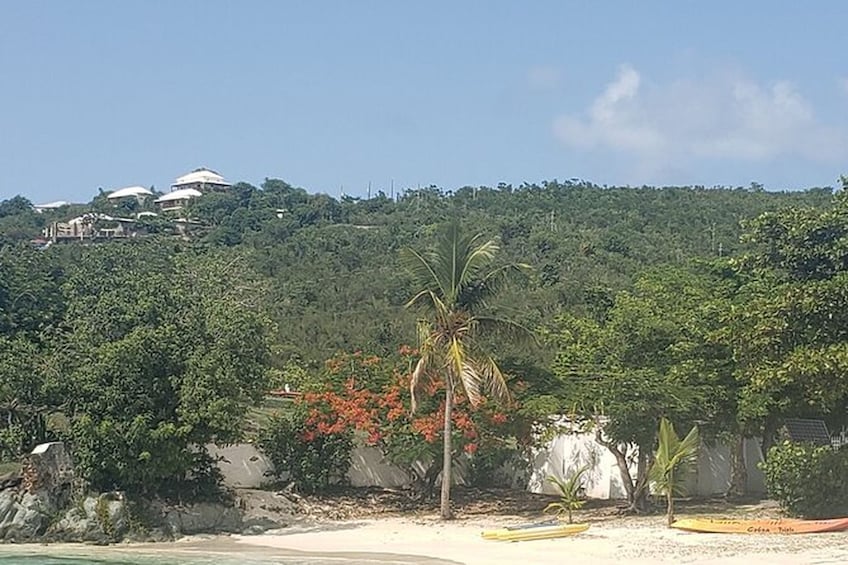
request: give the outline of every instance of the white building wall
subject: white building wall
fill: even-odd
[[[271,481],[271,472],[273,465],[257,447],[253,444],[244,443],[223,447],[211,444],[207,446],[207,450],[211,456],[217,460],[217,464],[223,476],[224,484],[230,487],[239,488],[258,488]]]
[[[534,493],[557,494],[556,488],[546,479],[550,475],[564,480],[583,465],[589,465],[585,484],[587,497],[597,499],[625,499],[626,493],[615,458],[607,449],[596,442],[592,433],[569,433],[556,436],[534,453],[529,480],[526,485],[527,490]],[[272,464],[252,443],[226,447],[209,446],[210,454],[220,458],[218,465],[224,477],[225,484],[232,487],[257,488],[270,481]],[[378,486],[388,488],[401,488],[409,485],[412,479],[404,470],[387,462],[380,451],[375,447],[360,446],[354,449],[348,479],[351,485],[357,487]],[[689,483],[689,493],[694,496],[706,496],[723,495],[728,489],[730,482],[730,451],[725,445],[703,446],[699,452],[698,463]],[[763,473],[757,466],[763,460],[758,439],[748,439],[745,451],[748,476],[748,493],[765,493]],[[454,474],[454,483],[463,484],[464,469],[461,464]],[[630,472],[636,476],[635,451],[630,458]]]
[[[401,488],[407,486],[411,483],[411,477],[403,470],[386,462],[380,450],[374,447],[364,446],[357,446],[351,454],[351,466],[347,476],[351,486],[357,487],[378,486],[389,488]]]
[[[548,475],[561,479],[565,479],[582,466],[588,465],[589,469],[585,476],[586,496],[599,499],[609,499],[626,498],[626,493],[615,458],[607,449],[596,442],[593,434],[583,433],[570,433],[556,436],[546,446],[535,453],[533,462],[531,475],[527,488],[532,493],[557,494],[556,487],[547,480]],[[631,465],[631,472],[636,473],[635,465]]]

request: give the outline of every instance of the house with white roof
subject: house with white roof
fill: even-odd
[[[56,201],[43,204],[35,205],[34,204],[33,208],[36,212],[41,213],[48,210],[55,210],[67,206],[71,205],[71,203],[66,201]]]
[[[154,201],[160,208],[163,212],[180,210],[186,206],[193,199],[202,196],[202,192],[193,188],[182,188],[165,194]]]
[[[232,185],[226,181],[222,175],[208,168],[201,167],[185,175],[178,177],[171,186],[172,191],[158,198],[154,201],[163,212],[181,210],[193,199],[210,192],[228,190]]]
[[[207,192],[225,190],[232,186],[217,172],[207,168],[201,167],[191,172],[176,179],[172,186],[172,191],[177,191],[187,189],[193,189],[203,193]]]
[[[115,202],[126,199],[134,199],[142,203],[148,197],[153,195],[153,192],[144,187],[140,186],[131,186],[129,187],[119,189],[112,192],[107,195],[107,199],[113,202]]]
[[[137,228],[135,219],[130,218],[116,217],[100,213],[87,213],[64,222],[53,222],[43,229],[42,236],[53,243],[76,240],[81,241],[136,237],[139,232]]]

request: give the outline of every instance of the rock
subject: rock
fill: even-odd
[[[303,519],[297,504],[283,494],[268,491],[249,489],[236,489],[237,504],[243,511],[243,533],[250,534],[261,533],[268,530],[284,528]]]
[[[264,533],[270,529],[277,529],[274,527],[264,527],[263,525],[255,524],[247,527],[242,530],[242,535],[260,535]]]
[[[46,530],[55,513],[55,509],[44,493],[23,493],[13,490],[5,490],[0,493],[0,541],[32,541],[38,539]]]
[[[124,496],[120,493],[111,492],[93,496],[86,497],[81,504],[67,511],[63,517],[50,527],[46,534],[46,538],[53,541],[108,543],[122,540],[129,531],[130,516]]]
[[[239,533],[243,530],[242,514],[239,508],[221,503],[215,502],[203,502],[192,504],[176,506],[170,506],[160,502],[153,505],[152,510],[159,515],[167,531],[174,536],[204,533]]]
[[[22,477],[20,471],[16,470],[11,472],[0,475],[0,490],[3,490],[18,487],[22,481]]]
[[[74,477],[74,467],[69,454],[63,442],[51,442],[37,445],[29,455],[24,473],[26,489],[30,492],[43,491],[50,493],[61,490],[72,482]]]

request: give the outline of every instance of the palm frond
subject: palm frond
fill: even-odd
[[[445,286],[445,282],[434,267],[432,258],[430,260],[421,253],[411,248],[405,248],[400,251],[401,262],[404,268],[412,275],[416,285],[432,291],[437,291],[443,296],[447,296],[447,289]]]
[[[493,240],[489,240],[479,244],[476,240],[480,237],[476,236],[469,240],[466,248],[462,250],[464,256],[461,266],[461,270],[456,281],[459,289],[463,288],[480,275],[486,267],[491,264],[499,248],[498,244]],[[480,278],[485,282],[486,276]]]
[[[698,450],[700,445],[700,439],[697,426],[693,427],[682,441],[678,437],[671,422],[664,418],[660,422],[658,437],[658,444],[654,461],[649,471],[649,479],[659,492],[678,494],[685,494],[685,484],[682,479],[690,472],[692,467],[697,461]]]
[[[482,390],[485,381],[475,365],[467,361],[463,366],[462,370],[459,374],[460,381],[467,397],[472,406],[478,406],[484,396]]]
[[[410,382],[411,406],[411,412],[414,413],[417,411],[418,399],[418,390],[426,373],[427,365],[427,356],[422,355],[417,362],[414,370],[411,376]]]
[[[491,315],[479,315],[474,317],[474,320],[479,327],[481,333],[489,334],[515,342],[523,343],[529,341],[535,345],[539,345],[536,333],[531,329],[516,321],[507,318]]]
[[[497,401],[505,404],[509,402],[510,396],[505,377],[494,359],[490,357],[482,360],[480,363],[480,371],[483,377],[488,394]]]
[[[529,265],[518,263],[513,263],[501,266],[482,274],[478,278],[465,282],[458,300],[460,305],[472,311],[485,307],[491,306],[490,301],[501,293],[513,274],[526,272],[533,269]]]
[[[447,306],[437,293],[430,289],[424,289],[417,294],[405,304],[406,309],[423,303],[425,307],[438,315],[444,315],[447,311]]]
[[[463,372],[466,364],[466,360],[465,347],[461,340],[453,337],[450,341],[446,351],[445,365],[448,369],[448,378],[455,377],[461,378]]]
[[[474,279],[479,278],[484,269],[491,263],[499,247],[494,240],[483,241],[482,234],[474,234],[463,231],[459,223],[451,222],[444,227],[436,247],[432,254],[430,265],[441,283],[445,301],[451,305],[456,305],[464,287]]]

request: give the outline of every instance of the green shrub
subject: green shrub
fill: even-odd
[[[778,501],[783,509],[790,515],[805,518],[829,518],[848,515],[848,449],[836,450],[828,446],[818,446],[785,442],[775,446],[769,451],[767,461],[759,464],[765,475],[766,486],[771,497]]]
[[[293,484],[295,489],[304,493],[313,493],[325,490],[331,485],[343,481],[350,467],[353,444],[353,433],[315,434],[307,434],[301,417],[297,414],[273,416],[259,435],[258,444],[274,465],[274,472],[277,480],[285,480]]]

